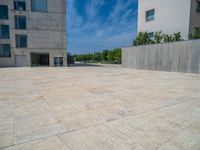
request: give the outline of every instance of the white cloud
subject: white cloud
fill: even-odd
[[[134,16],[136,16],[137,11],[132,9],[133,1],[135,0],[116,0],[117,2],[115,6],[111,9],[109,14],[106,19],[102,20],[100,11],[102,6],[105,4],[105,0],[90,0],[86,3],[85,10],[87,15],[85,20],[83,15],[77,13],[75,6],[76,0],[68,0],[69,9],[68,13],[68,31],[69,35],[68,40],[68,50],[73,53],[84,53],[89,51],[106,49],[110,49],[118,47],[124,47],[130,45],[134,36],[136,32],[136,20]]]
[[[97,16],[99,12],[98,9],[104,4],[104,0],[89,0],[86,4],[86,10],[87,16],[90,21],[95,19]]]

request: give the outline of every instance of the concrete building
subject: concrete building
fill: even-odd
[[[66,0],[0,0],[0,67],[17,66],[21,67],[26,66],[67,66],[66,43]]]
[[[181,32],[182,38],[186,40],[188,39],[188,35],[193,32],[196,27],[200,26],[200,0],[139,0],[138,5],[138,32],[143,32],[148,31],[149,35],[153,35],[154,32],[161,31],[166,34],[172,34],[177,32]]]

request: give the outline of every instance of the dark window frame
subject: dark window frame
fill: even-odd
[[[151,10],[147,10],[145,14],[145,21],[148,22],[156,20],[155,19],[155,9],[149,9]],[[149,18],[151,12],[152,14],[153,12],[153,18]]]
[[[53,58],[54,60],[54,66],[59,66],[57,67],[61,66],[60,67],[64,65],[63,57],[55,57]]]
[[[36,0],[31,0],[31,11],[36,12],[44,12],[45,13],[46,12],[47,14],[48,10],[48,0],[44,0],[46,4],[46,6],[45,10],[35,8],[34,5],[34,1]]]
[[[21,1],[23,0],[14,0],[14,9],[20,11],[26,11],[26,0]]]
[[[6,5],[0,5],[0,20],[8,20],[9,18],[8,6]],[[3,7],[4,7],[4,8],[3,9]],[[7,12],[4,12],[5,11]],[[4,15],[4,13],[5,13],[5,14]]]
[[[14,17],[15,23],[15,29],[24,30],[28,29],[27,28],[27,20],[26,16],[15,15]]]
[[[197,4],[196,8],[196,12],[199,13],[200,13],[200,0],[196,0],[196,6]]]
[[[10,58],[11,56],[11,49],[10,44],[0,44],[0,58]]]
[[[0,39],[10,39],[10,32],[9,25],[0,25]]]
[[[27,35],[25,34],[16,34],[15,36],[16,48],[27,48],[28,45],[27,40]],[[24,41],[23,42],[23,40],[24,40]]]
[[[149,38],[153,38],[154,36],[154,32],[149,32],[148,35]]]

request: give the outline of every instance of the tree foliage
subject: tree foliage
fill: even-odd
[[[194,34],[190,34],[189,37],[189,39],[200,39],[200,27],[196,27],[198,28],[195,28],[195,30]]]
[[[133,46],[142,45],[153,44],[162,43],[171,42],[180,41],[182,40],[181,35],[181,33],[180,32],[172,34],[163,34],[160,30],[159,32],[155,32],[153,35],[153,37],[150,37],[148,33],[146,32],[139,32],[137,36],[133,41]]]
[[[86,62],[93,63],[99,63],[97,62],[105,63],[120,64],[121,62],[121,48],[119,48],[115,49],[110,51],[111,50],[105,50],[97,52],[85,54],[75,55],[73,56],[75,61],[79,62],[83,62],[88,63]]]
[[[134,39],[133,44],[134,45],[140,45],[151,44],[152,42],[152,41],[147,32],[139,32],[137,37]]]

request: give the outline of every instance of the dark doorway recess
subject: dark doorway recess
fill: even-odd
[[[43,66],[49,66],[49,54],[47,53],[31,53],[31,65],[32,67]]]

